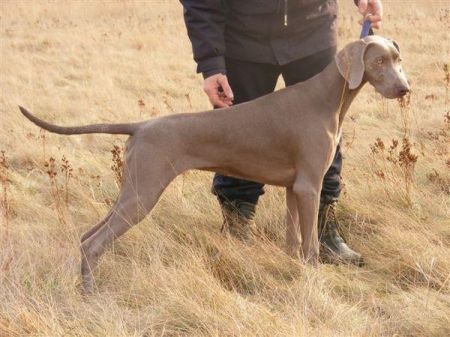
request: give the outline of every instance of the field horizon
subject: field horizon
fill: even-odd
[[[192,55],[183,20],[182,5],[177,1],[58,1],[1,1],[0,125],[0,336],[12,336],[343,336],[450,337],[450,36],[450,4],[445,1],[383,1],[385,12],[383,26],[376,34],[395,39],[401,48],[404,69],[412,85],[412,93],[403,101],[384,99],[367,84],[352,104],[344,122],[343,149],[344,156],[343,191],[338,207],[342,232],[349,244],[364,255],[364,267],[322,264],[315,269],[284,254],[285,210],[283,188],[268,186],[257,207],[256,222],[264,236],[251,246],[221,235],[222,218],[219,206],[211,191],[211,172],[186,171],[171,183],[150,215],[114,243],[103,256],[95,272],[96,292],[87,299],[80,294],[80,236],[105,216],[118,193],[125,136],[109,135],[62,136],[42,131],[19,114],[19,104],[46,121],[60,125],[132,122],[178,113],[210,110]],[[351,1],[339,1],[339,48],[360,36],[359,15]],[[280,79],[277,89],[284,87]]]

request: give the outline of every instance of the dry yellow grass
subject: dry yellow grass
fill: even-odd
[[[425,336],[450,336],[450,231],[449,212],[450,120],[444,116],[449,110],[449,84],[445,82],[444,65],[450,61],[450,5],[444,1],[385,1],[385,19],[382,34],[396,39],[401,47],[406,70],[413,85],[410,105],[401,110],[397,102],[384,100],[367,85],[352,107],[345,123],[345,188],[339,210],[347,240],[365,256],[367,263],[363,268],[323,265],[315,270],[283,254],[284,210],[282,189],[269,187],[260,205],[256,222],[270,234],[267,240],[250,247],[223,238],[219,232],[221,221],[219,207],[209,191],[211,174],[193,171],[175,179],[151,215],[130,231],[106,253],[96,273],[98,292],[86,302],[79,294],[79,236],[105,214],[117,192],[110,152],[114,144],[122,146],[124,137],[97,135],[66,137],[41,132],[18,113],[17,104],[23,105],[47,120],[66,125],[140,120],[161,115],[209,108],[194,66],[178,2],[109,2],[22,2],[1,0],[0,119],[0,149],[5,153],[9,167],[1,166],[0,287],[0,336]],[[392,137],[401,141],[405,133],[413,144],[412,152],[418,155],[409,195],[405,191],[404,168],[386,159]],[[340,45],[359,36],[358,16],[349,0],[341,2]],[[69,203],[65,202],[66,182],[61,168],[63,155],[74,169],[67,185]],[[52,183],[43,162],[55,157],[57,174]],[[386,146],[382,155],[380,146],[370,149],[378,137]]]

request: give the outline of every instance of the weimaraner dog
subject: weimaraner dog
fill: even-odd
[[[351,103],[363,85],[368,81],[379,93],[388,98],[398,98],[404,96],[410,89],[402,69],[398,46],[394,41],[377,36],[370,36],[345,46],[322,72],[313,78],[246,103],[211,111],[171,115],[142,122],[126,124],[103,124],[69,127],[56,126],[39,119],[20,106],[21,112],[35,124],[51,132],[67,135],[93,133],[128,134],[124,164],[123,182],[116,202],[104,219],[81,237],[81,273],[84,290],[88,293],[93,291],[94,281],[92,272],[106,247],[140,221],[150,212],[169,183],[178,175],[187,170],[198,169],[285,187],[287,207],[287,250],[290,255],[300,257],[312,264],[317,264],[319,249],[317,226],[318,210],[322,179],[333,158],[335,149],[339,141],[344,117]]]

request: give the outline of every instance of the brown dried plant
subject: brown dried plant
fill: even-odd
[[[141,117],[145,108],[146,105],[144,101],[142,100],[144,99],[140,99],[138,100],[139,112],[139,116]]]
[[[411,194],[411,187],[414,182],[414,176],[415,166],[419,156],[412,152],[413,147],[408,137],[404,136],[402,139],[402,145],[400,149],[398,139],[392,139],[390,144],[387,147],[381,138],[377,138],[374,143],[370,145],[372,156],[371,158],[373,170],[373,174],[384,181],[388,180],[391,184],[395,185],[398,184],[398,176],[401,172],[401,178],[404,186],[405,198],[410,205],[412,201]],[[385,190],[388,195],[393,191],[385,185]]]
[[[62,202],[61,199],[62,192],[61,188],[58,183],[57,178],[57,166],[55,158],[50,157],[48,161],[45,161],[44,166],[46,168],[46,172],[50,180],[51,190],[52,196],[55,203],[56,212],[58,217],[59,222],[62,224],[66,224],[66,220]]]
[[[169,101],[170,95],[168,91],[166,91],[164,96],[163,101],[167,108],[170,112],[174,112],[175,110],[173,106]]]
[[[370,145],[371,150],[373,154],[383,153],[385,148],[384,142],[378,137],[373,145]]]
[[[447,195],[450,195],[450,179],[445,177],[441,177],[437,170],[433,168],[431,172],[426,175],[429,181],[433,183],[438,186],[441,191]]]
[[[68,159],[64,156],[63,156],[61,160],[61,165],[60,170],[64,175],[64,190],[65,198],[64,198],[66,206],[68,206],[68,200],[69,191],[68,187],[69,181],[73,176],[73,169]]]
[[[400,153],[399,151],[398,160],[399,164],[402,169],[403,173],[404,182],[405,186],[406,196],[409,203],[411,202],[411,186],[414,181],[414,171],[416,163],[419,156],[411,152],[412,148],[412,145],[406,135],[402,140],[402,147]]]
[[[394,164],[395,164],[398,162],[397,155],[397,148],[399,143],[398,140],[394,139],[392,139],[392,142],[390,146],[389,145],[388,156],[385,158],[389,161]]]
[[[8,237],[9,233],[9,213],[8,190],[8,185],[9,177],[8,179],[9,166],[8,159],[4,150],[0,151],[0,180],[2,187],[2,197],[1,204],[3,211],[3,215],[5,219],[5,223],[6,237]]]
[[[39,134],[39,139],[41,139],[42,144],[43,162],[44,164],[46,161],[46,142],[45,131],[44,129],[40,129]]]
[[[122,156],[123,148],[120,147],[116,145],[114,145],[112,151],[111,149],[112,156],[112,160],[113,164],[112,164],[111,168],[115,176],[116,181],[119,186],[121,185],[123,174],[123,163]]]
[[[190,111],[194,110],[193,109],[192,100],[190,94],[191,93],[186,93],[185,96],[188,102]]]
[[[445,106],[448,107],[449,103],[449,98],[450,80],[450,69],[449,64],[444,64],[443,67],[444,74],[445,92]]]
[[[444,124],[441,128],[437,129],[434,131],[427,131],[426,134],[427,138],[435,142],[447,144],[450,139],[450,110],[447,110],[445,114],[443,116],[443,120]]]
[[[444,116],[444,128],[449,131],[450,131],[450,111],[447,111],[445,115]]]
[[[404,136],[410,135],[411,128],[410,125],[410,115],[411,95],[409,94],[397,99],[400,109],[401,117],[403,125],[403,129],[402,129]]]
[[[385,156],[385,145],[383,141],[378,137],[374,143],[374,144],[370,145],[370,147],[372,155],[372,159],[374,162],[372,166],[372,167],[376,167],[374,171],[374,174],[380,178],[384,180],[386,177],[385,170],[386,172],[386,166],[383,159],[382,163],[382,167],[379,166],[377,162],[376,158],[378,155],[382,158],[386,157]]]

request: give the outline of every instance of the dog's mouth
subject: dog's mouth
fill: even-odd
[[[389,99],[393,99],[398,98],[395,93],[394,90],[381,90],[377,88],[376,87],[376,92],[378,93],[385,98]]]
[[[375,88],[377,92],[387,99],[396,99],[404,97],[404,96],[410,92],[410,89],[406,87],[402,86],[403,87],[397,87],[391,88],[388,90],[384,90],[377,88]]]

